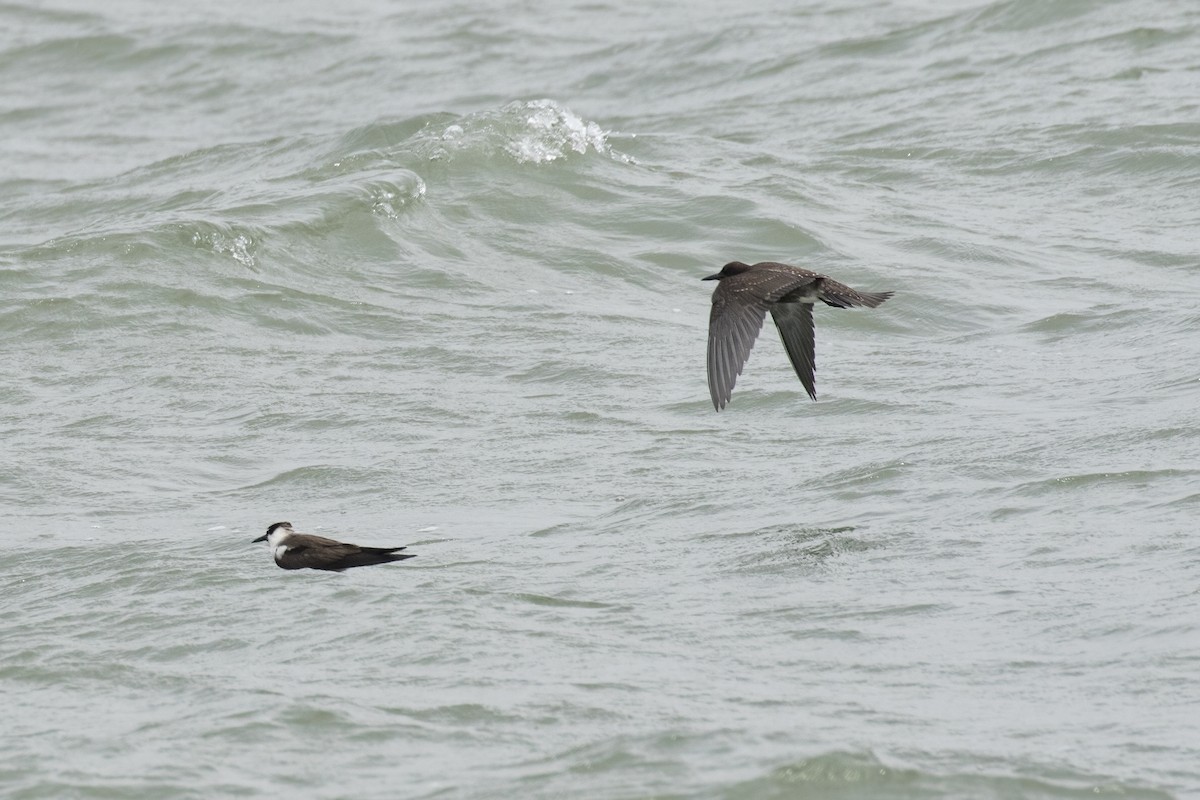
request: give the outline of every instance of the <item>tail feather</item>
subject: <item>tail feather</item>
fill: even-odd
[[[406,547],[385,548],[369,547],[363,547],[360,556],[364,559],[363,564],[369,564],[388,563],[416,557],[416,554],[399,553],[398,551],[406,549]]]
[[[355,567],[375,565],[408,559],[416,557],[416,554],[398,553],[405,547],[389,548],[367,547],[359,547],[360,552],[350,554],[338,561],[335,566],[337,571]]]
[[[826,280],[822,288],[820,299],[829,306],[842,308],[855,307],[875,308],[894,295],[893,291],[877,292],[859,292],[835,281]]]

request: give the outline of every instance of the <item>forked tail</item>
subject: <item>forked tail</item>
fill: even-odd
[[[860,307],[875,308],[894,295],[893,292],[860,292],[830,279],[826,279],[822,285],[820,299],[828,305],[841,308],[854,307]]]

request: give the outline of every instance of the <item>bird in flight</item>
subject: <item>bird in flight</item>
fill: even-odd
[[[766,312],[770,310],[792,364],[808,395],[815,401],[815,360],[813,306],[817,300],[834,307],[876,307],[892,296],[893,292],[860,292],[819,273],[778,262],[762,262],[750,265],[735,261],[725,265],[720,272],[703,278],[719,282],[712,296],[707,355],[707,370],[710,393],[714,408],[719,411],[725,407],[763,324]]]

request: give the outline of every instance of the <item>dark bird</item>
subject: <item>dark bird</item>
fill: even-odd
[[[276,564],[283,569],[292,570],[307,568],[340,572],[349,568],[386,563],[416,557],[412,554],[403,554],[396,552],[406,547],[381,548],[373,547],[363,547],[314,535],[294,532],[290,522],[278,522],[269,526],[266,533],[252,542],[266,541],[271,549]]]
[[[764,322],[766,311],[770,311],[796,373],[810,397],[816,400],[813,307],[816,300],[840,308],[860,306],[874,308],[892,296],[892,292],[863,293],[857,291],[826,276],[802,268],[775,262],[763,262],[750,265],[735,261],[725,265],[720,272],[701,279],[720,281],[712,297],[707,356],[707,372],[711,398],[716,410],[724,409]]]

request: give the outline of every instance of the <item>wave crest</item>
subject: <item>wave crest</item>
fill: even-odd
[[[542,164],[566,158],[573,153],[585,154],[590,150],[625,162],[629,159],[614,152],[607,141],[609,133],[594,122],[586,120],[569,109],[550,99],[511,102],[497,109],[467,115],[446,126],[439,135],[429,156],[433,160],[449,159],[458,153],[475,151],[488,155],[501,151],[520,163]]]

